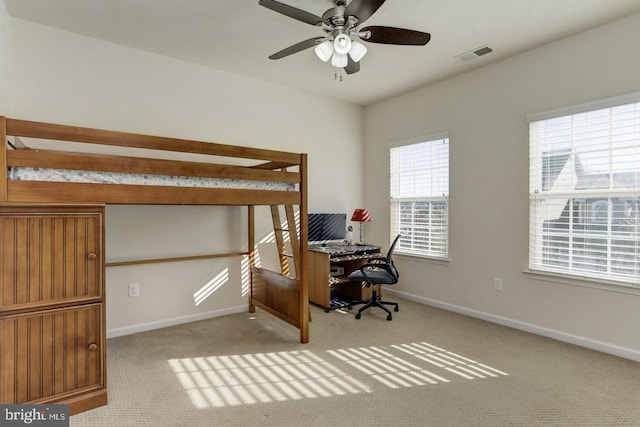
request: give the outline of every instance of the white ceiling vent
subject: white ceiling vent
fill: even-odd
[[[490,53],[494,50],[486,45],[477,48],[470,51],[465,52],[454,57],[463,62],[467,62]]]

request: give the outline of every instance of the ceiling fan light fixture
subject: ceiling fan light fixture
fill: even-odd
[[[360,42],[356,40],[353,40],[351,44],[351,49],[349,53],[353,61],[358,62],[364,57],[367,52],[367,49],[365,45]]]
[[[345,55],[351,50],[352,46],[352,42],[349,36],[345,34],[338,34],[334,39],[333,43],[335,52],[338,54]]]
[[[342,68],[347,66],[348,62],[347,54],[343,54],[336,52],[335,52],[332,57],[332,62],[331,62],[333,66],[338,68]]]
[[[319,59],[323,61],[323,62],[327,62],[332,57],[334,50],[333,43],[330,39],[316,45],[315,52]]]

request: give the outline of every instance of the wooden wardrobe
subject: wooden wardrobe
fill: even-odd
[[[104,276],[104,206],[2,205],[0,209],[0,333],[0,402],[5,403],[69,403],[71,415],[106,403]]]

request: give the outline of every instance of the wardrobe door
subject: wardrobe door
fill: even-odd
[[[34,402],[44,399],[49,402],[71,398],[75,395],[101,389],[104,385],[103,367],[104,359],[101,339],[102,319],[102,304],[91,304],[85,306],[52,310],[8,316],[0,319],[0,335],[2,342],[0,350],[0,363],[3,379],[0,399],[1,403],[17,403]]]
[[[65,304],[102,299],[101,215],[91,213],[67,215],[14,213],[9,215],[0,215],[0,311],[15,310],[27,308],[33,309],[53,304]]]

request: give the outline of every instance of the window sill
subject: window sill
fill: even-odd
[[[422,262],[441,265],[448,265],[451,259],[447,258],[441,258],[408,254],[395,252],[393,256],[399,258],[401,258],[413,261]]]
[[[634,295],[640,295],[640,287],[637,285],[616,281],[604,279],[598,279],[587,277],[570,275],[566,274],[536,270],[524,270],[524,274],[530,279],[539,280],[562,284],[589,288]]]

